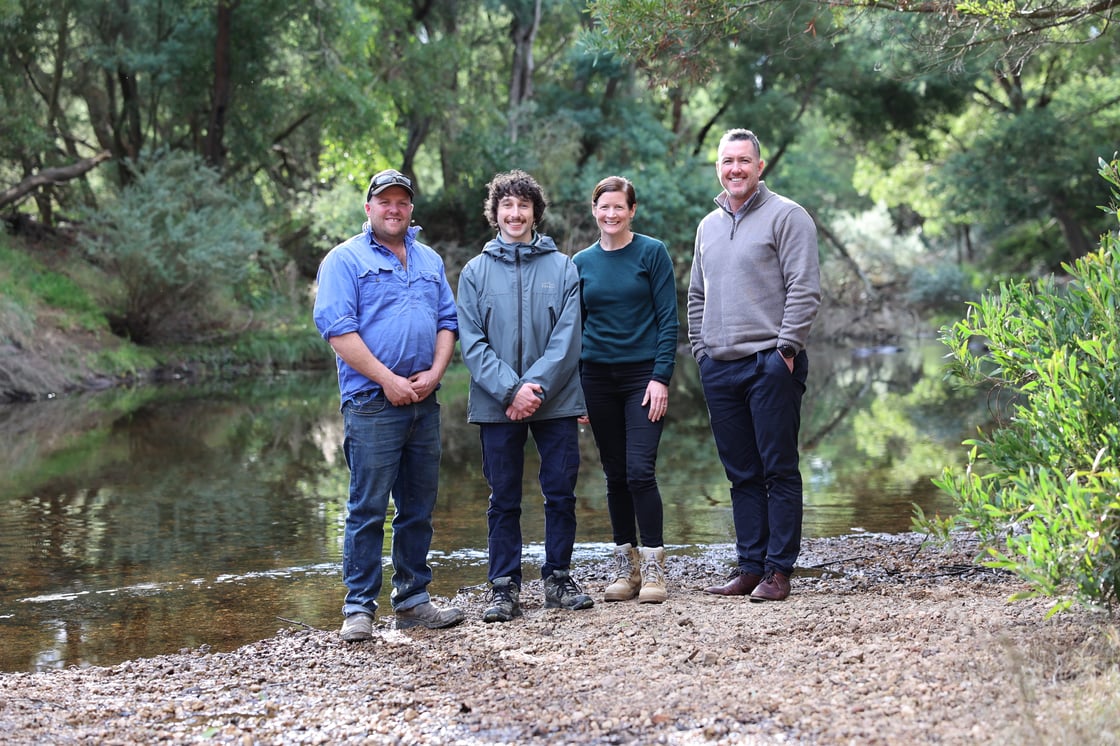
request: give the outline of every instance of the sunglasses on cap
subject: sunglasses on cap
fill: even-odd
[[[414,193],[411,180],[399,172],[394,170],[388,170],[377,173],[371,180],[367,193],[367,203],[373,195],[379,194],[386,189],[392,186],[399,186],[403,188],[408,192],[410,196],[414,196]]]

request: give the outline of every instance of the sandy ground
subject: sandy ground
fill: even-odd
[[[920,536],[867,536],[805,541],[791,598],[777,604],[708,596],[699,590],[727,574],[731,548],[714,546],[705,557],[669,556],[670,599],[664,605],[601,602],[607,563],[573,570],[598,603],[587,611],[543,610],[539,580],[523,589],[524,617],[506,624],[483,624],[481,589],[464,589],[453,601],[468,609],[468,620],[452,630],[395,630],[389,618],[380,618],[373,641],[346,645],[335,631],[293,626],[270,638],[227,653],[193,650],[108,667],[0,676],[0,733],[7,744],[206,742],[246,744],[987,744],[1120,744],[1120,651],[1114,618],[1080,609],[1046,619],[1047,601],[1006,601],[1025,586],[1009,575],[974,565],[975,545],[963,540],[950,550],[921,546]]]

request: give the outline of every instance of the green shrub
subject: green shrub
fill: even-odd
[[[259,276],[261,258],[270,250],[264,240],[261,208],[221,182],[217,173],[191,154],[172,153],[145,163],[132,183],[113,201],[89,217],[90,232],[83,238],[83,246],[116,280],[106,291],[110,320],[115,332],[141,344],[188,340],[211,325],[231,324],[230,314],[236,314],[239,287]]]
[[[1115,232],[1103,235],[1099,250],[1066,267],[1070,280],[1064,285],[1053,279],[1003,284],[997,292],[971,304],[966,318],[942,331],[942,340],[951,348],[951,375],[967,383],[983,385],[1009,396],[997,397],[1001,426],[968,441],[970,462],[964,470],[947,468],[937,485],[953,496],[960,511],[952,523],[975,529],[986,542],[989,564],[1013,571],[1029,582],[1030,590],[1022,595],[1041,595],[1059,598],[1055,611],[1076,601],[1112,608],[1120,598],[1120,356],[1120,240]],[[1114,204],[1106,210],[1115,215],[1120,193],[1120,161],[1100,166],[1100,174],[1112,185]]]

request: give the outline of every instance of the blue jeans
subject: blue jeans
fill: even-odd
[[[392,525],[391,555],[394,570],[390,600],[394,610],[405,610],[428,601],[432,572],[426,561],[433,533],[431,516],[436,501],[441,453],[439,405],[434,394],[416,404],[394,407],[380,394],[361,394],[343,407],[345,434],[343,448],[351,476],[343,549],[343,578],[348,590],[343,608],[344,616],[358,612],[374,614],[383,579],[382,558],[385,520],[391,493],[395,509]]]
[[[525,445],[531,430],[540,458],[539,480],[545,503],[545,561],[541,568],[542,579],[551,576],[554,570],[569,569],[576,534],[575,491],[580,461],[577,417],[565,417],[538,421],[479,424],[483,458],[483,471],[491,490],[487,512],[489,563],[488,578],[512,577],[521,586],[522,535],[520,526]]]
[[[808,371],[808,357],[804,350],[796,356],[792,375],[776,348],[737,360],[723,361],[702,357],[699,366],[715,443],[729,481],[739,568],[744,572],[761,574],[772,569],[790,576],[799,554],[803,511],[803,487],[799,464],[798,441],[801,403]]]
[[[653,361],[639,363],[607,364],[584,362],[581,366],[581,380],[589,417],[605,476],[608,506],[614,543],[638,546],[639,532],[642,547],[663,547],[663,507],[655,473],[656,460],[664,419],[654,422],[649,421],[649,407],[641,405],[653,371]]]

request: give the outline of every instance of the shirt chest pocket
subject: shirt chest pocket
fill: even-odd
[[[412,289],[413,297],[418,303],[422,303],[427,308],[438,309],[440,304],[441,276],[435,272],[427,271],[420,271],[413,277]]]
[[[395,306],[407,299],[407,284],[390,268],[370,267],[358,276],[358,283],[360,300],[364,311],[374,313],[382,312]]]
[[[360,297],[364,307],[372,312],[387,311],[393,308],[420,307],[433,310],[438,308],[439,302],[441,279],[437,273],[429,271],[420,271],[410,274],[388,268],[373,267],[362,273],[358,279]]]

